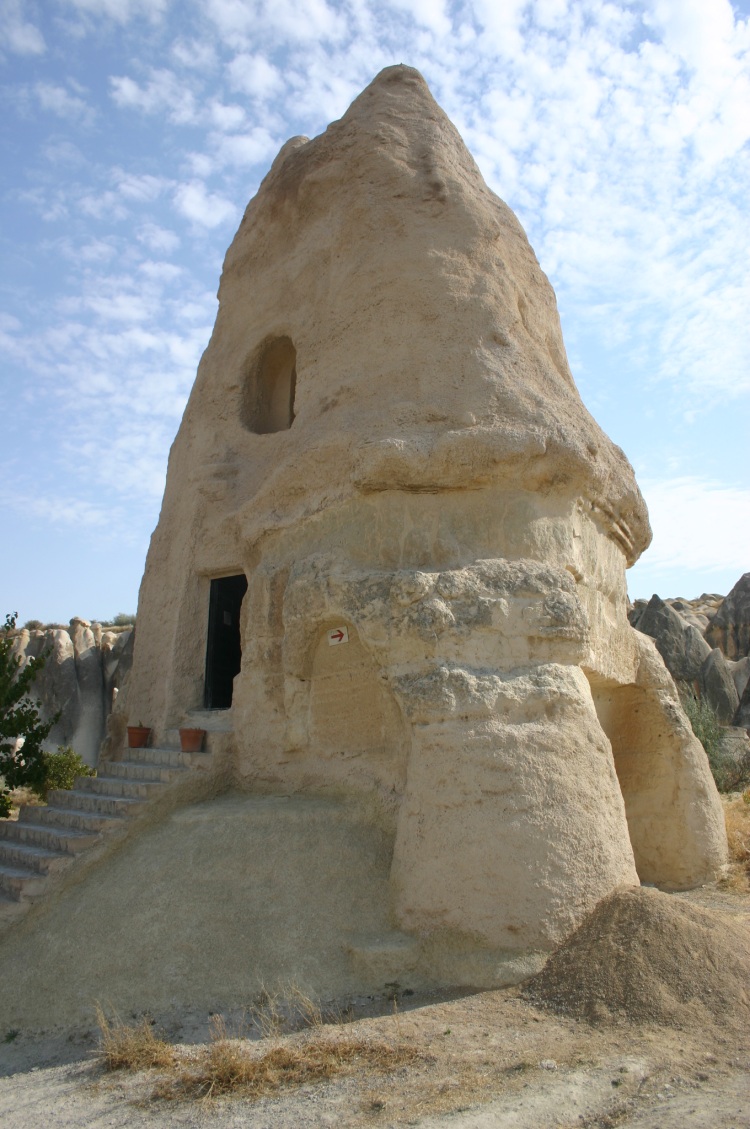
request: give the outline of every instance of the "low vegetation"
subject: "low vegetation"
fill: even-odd
[[[41,785],[37,788],[33,789],[42,801],[46,802],[49,791],[55,789],[69,790],[73,788],[76,778],[84,776],[96,776],[96,770],[88,766],[74,749],[68,746],[59,746],[57,752],[44,752],[45,777]]]
[[[127,1069],[138,1070],[160,1067],[166,1068],[174,1066],[176,1062],[176,1052],[174,1047],[156,1036],[152,1023],[145,1016],[136,1025],[127,1025],[117,1018],[109,1019],[99,1004],[96,1004],[96,1015],[100,1033],[100,1054],[103,1065],[109,1070]]]
[[[31,658],[25,663],[13,651],[17,614],[6,615],[5,623],[0,632],[0,774],[4,780],[0,790],[0,817],[7,818],[11,812],[11,791],[18,787],[26,786],[37,792],[45,786],[46,774],[45,753],[42,746],[60,714],[44,721],[41,714],[41,703],[29,696],[32,685],[46,661],[46,655]]]
[[[103,620],[99,621],[102,627],[123,627],[134,626],[136,622],[136,618],[135,614],[120,612],[110,620]]]
[[[704,747],[713,776],[719,791],[724,793],[736,791],[750,784],[750,754],[738,756],[728,749],[723,740],[725,731],[718,719],[715,709],[706,701],[696,696],[690,686],[683,685],[679,688],[682,704],[690,722],[694,733]]]
[[[107,1018],[100,1006],[96,1011],[101,1034],[100,1059],[107,1070],[129,1069],[133,1071],[156,1068],[161,1071],[151,1096],[162,1099],[207,1099],[233,1093],[256,1099],[285,1089],[322,1081],[363,1069],[383,1074],[411,1064],[421,1057],[419,1051],[401,1040],[364,1036],[339,1027],[335,1030],[326,1027],[320,1008],[301,993],[295,992],[282,1000],[263,994],[257,1008],[249,1010],[249,1023],[262,1037],[252,1039],[230,1034],[221,1015],[212,1018],[210,1043],[192,1049],[173,1046],[156,1035],[151,1020],[144,1018],[132,1026]],[[282,1028],[299,1023],[306,1029],[290,1035],[280,1035]]]

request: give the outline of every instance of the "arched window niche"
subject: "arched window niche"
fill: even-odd
[[[294,419],[294,404],[296,380],[296,350],[289,336],[267,338],[260,346],[251,362],[244,386],[241,410],[241,420],[244,426],[256,434],[267,434],[289,429]]]

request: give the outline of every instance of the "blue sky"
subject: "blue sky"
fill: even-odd
[[[655,543],[629,575],[631,597],[726,592],[750,563],[750,191],[750,0],[258,0],[0,0],[0,82],[3,94],[1,196],[0,369],[0,500],[4,548],[0,570],[0,611],[65,623],[71,616],[106,617],[134,609],[150,533],[158,517],[168,451],[214,319],[221,261],[247,203],[281,144],[293,134],[321,132],[383,66],[401,61],[418,67],[466,140],[491,187],[514,208],[556,290],[571,367],[586,405],[633,462],[651,513]]]

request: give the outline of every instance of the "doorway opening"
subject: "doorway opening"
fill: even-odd
[[[210,595],[204,705],[209,710],[229,709],[232,703],[233,681],[241,667],[241,647],[240,616],[241,606],[247,587],[247,577],[243,574],[211,579]]]

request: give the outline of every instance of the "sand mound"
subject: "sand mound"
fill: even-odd
[[[523,994],[533,1002],[560,1012],[598,1022],[616,1018],[687,1028],[710,1023],[750,1030],[750,935],[746,927],[721,914],[692,906],[677,897],[646,888],[621,888],[602,901],[578,930],[552,956],[543,970],[524,985]]]

